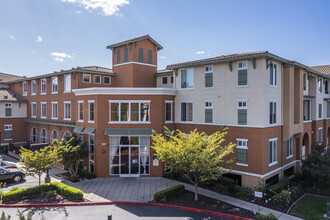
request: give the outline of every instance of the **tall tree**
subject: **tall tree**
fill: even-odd
[[[47,146],[39,150],[33,151],[28,149],[22,148],[20,150],[20,154],[21,160],[23,163],[23,170],[27,173],[25,174],[30,175],[34,176],[37,175],[39,179],[39,186],[41,182],[40,178],[43,172],[44,172],[51,168],[51,166],[57,162],[61,162],[60,153],[60,149],[57,144],[56,146]]]
[[[233,159],[228,159],[228,155],[232,153],[235,146],[235,144],[231,143],[224,145],[227,129],[217,131],[208,136],[204,132],[200,133],[196,129],[187,135],[179,130],[170,132],[166,127],[165,135],[154,132],[152,136],[153,144],[152,148],[156,151],[156,154],[161,161],[165,163],[168,168],[172,168],[183,171],[188,180],[195,186],[195,200],[198,200],[198,186],[200,182],[217,179],[223,174],[229,171],[226,169]]]

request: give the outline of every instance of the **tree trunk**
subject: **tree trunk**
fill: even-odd
[[[39,187],[41,184],[41,175],[38,175],[39,179]]]
[[[195,180],[194,184],[195,190],[195,201],[198,201],[198,183],[197,176],[195,173]]]

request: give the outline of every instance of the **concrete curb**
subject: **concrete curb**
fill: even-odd
[[[251,219],[243,217],[236,216],[229,214],[206,210],[181,206],[171,205],[153,203],[133,202],[116,201],[112,202],[81,202],[73,203],[54,203],[32,204],[0,204],[0,208],[22,208],[43,207],[53,207],[74,206],[85,206],[106,205],[126,205],[143,206],[156,207],[163,208],[176,209],[180,210],[189,211],[206,214],[210,215],[223,217],[238,220],[251,220]]]

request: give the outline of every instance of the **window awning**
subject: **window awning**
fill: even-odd
[[[134,129],[124,128],[105,128],[104,135],[118,135],[122,136],[135,135],[145,135],[149,136],[152,135],[152,130],[154,130],[150,128],[144,129],[146,128],[138,128]]]
[[[84,128],[85,127],[77,126],[76,126],[73,131],[75,133],[82,133],[82,131]]]
[[[93,133],[95,129],[96,128],[86,127],[82,133],[80,134],[89,134],[87,135],[93,134]]]

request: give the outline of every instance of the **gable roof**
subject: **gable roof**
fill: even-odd
[[[93,71],[97,72],[108,73],[113,73],[113,70],[112,69],[98,66],[87,66],[85,67],[78,67],[75,69],[84,70]]]
[[[19,79],[23,79],[24,77],[19,76],[11,74],[5,73],[1,73],[0,71],[0,84],[3,83],[7,83],[7,82]]]
[[[154,73],[154,76],[166,76],[173,75],[173,71],[171,70],[163,69],[165,70],[158,70],[157,73]]]
[[[27,100],[21,96],[11,90],[7,88],[0,88],[0,102],[27,102]]]
[[[330,65],[321,65],[319,66],[312,66],[310,67],[311,69],[327,75],[330,75]]]
[[[139,37],[128,39],[130,40],[127,40],[117,43],[107,46],[107,49],[111,49],[111,50],[115,48],[116,47],[120,46],[125,45],[136,42],[146,39],[148,39],[152,42],[157,46],[157,50],[160,50],[164,48],[152,38],[148,35],[144,35]]]

